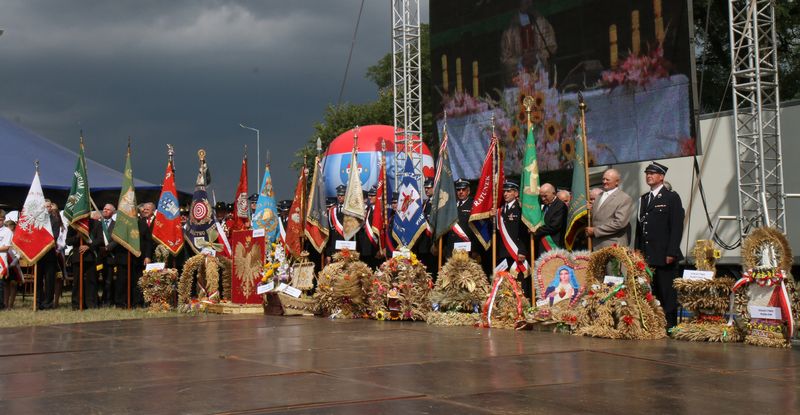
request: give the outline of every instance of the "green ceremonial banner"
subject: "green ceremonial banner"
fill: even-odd
[[[526,148],[521,183],[521,198],[522,220],[532,232],[539,228],[543,223],[543,214],[539,198],[539,176],[536,152],[536,145],[532,127],[529,127],[526,143]]]
[[[458,214],[455,195],[454,184],[451,168],[449,153],[447,148],[448,138],[447,128],[445,123],[443,134],[443,139],[440,146],[440,153],[435,178],[429,221],[433,234],[433,240],[437,240],[449,232],[458,219]]]
[[[140,237],[138,223],[136,205],[137,207],[130,157],[130,147],[129,145],[126,159],[123,182],[118,204],[115,223],[112,234],[113,239],[128,250],[132,254],[137,257],[141,256],[140,245]]]
[[[569,210],[565,235],[565,245],[568,250],[572,250],[576,240],[587,226],[588,213],[587,209],[586,176],[586,160],[584,152],[583,137],[581,127],[579,124],[576,130],[575,149],[575,157],[573,163],[573,172],[571,189],[572,191],[572,198],[568,207]]]
[[[83,141],[81,136],[80,150],[75,170],[73,174],[73,179],[69,195],[65,204],[64,210],[64,214],[70,225],[87,237],[89,233],[88,226],[88,218],[91,210],[90,203],[90,198]]]

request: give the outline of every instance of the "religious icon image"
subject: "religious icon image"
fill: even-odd
[[[565,265],[558,268],[552,280],[545,290],[544,297],[548,300],[550,305],[554,305],[565,300],[572,300],[580,291],[580,286],[575,276],[575,271],[570,267]]]

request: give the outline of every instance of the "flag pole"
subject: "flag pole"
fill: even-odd
[[[491,119],[491,126],[492,132],[491,139],[495,144],[494,153],[492,157],[492,205],[492,266],[493,268],[497,266],[496,259],[497,255],[496,244],[497,218],[497,182],[499,170],[498,168],[499,148],[495,134],[495,117],[493,112]]]
[[[442,269],[443,255],[443,240],[444,234],[438,238],[438,272],[440,273]],[[443,115],[443,136],[446,145],[447,135],[447,112],[448,111],[444,110]],[[440,157],[438,161],[440,166],[443,161],[441,157],[442,152],[440,149]],[[436,180],[441,181],[441,177],[438,173],[440,169],[437,169],[437,175]],[[436,183],[434,183],[434,189],[436,189]],[[440,148],[441,150],[442,143],[440,143]],[[441,189],[441,187],[438,188]]]
[[[79,284],[79,310],[82,311],[84,310],[84,269],[84,253],[80,248],[84,247],[83,246],[83,237],[80,232],[76,230],[77,235],[78,233],[79,245]],[[81,130],[80,139],[80,146],[82,150],[84,146],[83,135]],[[87,222],[88,225],[88,219]]]
[[[300,255],[304,251],[305,245],[305,228],[306,224],[305,205],[305,184],[304,182],[300,197],[300,211],[301,221],[300,244]],[[306,172],[307,172],[307,157],[305,154],[303,157],[303,164],[302,168],[301,177],[305,176],[307,181],[308,179]]]
[[[383,229],[383,234],[384,238],[388,238],[388,205],[386,175],[386,156],[385,158],[386,148],[385,139],[381,138],[381,169],[383,169],[383,183],[380,183],[382,190],[382,196],[383,200],[382,204],[383,222],[381,225]],[[386,245],[387,241],[382,240],[379,234],[379,245],[385,259],[387,259],[387,249]],[[379,171],[379,177],[381,176]]]
[[[38,301],[37,289],[38,287],[38,260],[34,265],[34,279],[33,302],[33,311],[38,311],[37,303]],[[35,171],[38,176],[39,169],[39,161],[37,158],[34,163],[35,165]],[[24,292],[24,286],[23,288],[23,294]]]
[[[34,279],[33,300],[33,311],[37,311],[37,304],[38,296],[37,298],[38,276],[38,263],[34,263]],[[23,288],[23,294],[24,292],[24,286]]]
[[[586,104],[581,91],[578,95],[580,115],[581,115],[581,138],[583,149],[583,154],[584,156],[582,161],[584,165],[585,185],[585,193],[588,197],[589,193],[588,158],[588,151],[586,131],[586,122],[585,118]],[[588,199],[587,202],[587,227],[592,227],[592,218],[591,209],[588,209]],[[587,235],[587,246],[589,251],[592,251],[592,238]]]
[[[532,304],[535,304],[535,293],[534,274],[533,269],[535,265],[535,244],[534,242],[535,238],[533,233],[529,233],[529,241],[530,251],[529,249],[530,259],[531,277],[530,279],[532,300]],[[527,121],[528,135],[530,135],[530,131],[532,128],[531,109],[535,100],[530,96],[526,96],[523,101],[523,105],[526,107]]]

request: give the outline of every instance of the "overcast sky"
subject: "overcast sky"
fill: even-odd
[[[243,146],[248,144],[250,193],[256,192],[256,133],[239,128],[239,122],[261,129],[261,159],[264,164],[267,149],[271,152],[271,169],[278,198],[290,198],[297,175],[289,166],[295,152],[313,133],[312,123],[321,120],[325,106],[337,100],[361,0],[126,0],[1,0],[0,9],[0,79],[0,115],[69,148],[77,151],[79,130],[84,129],[87,157],[122,171],[127,137],[132,135],[134,176],[160,185],[166,163],[166,142],[175,145],[178,187],[191,192],[197,169],[197,149],[205,147],[218,200],[231,201],[238,178]],[[377,88],[365,77],[366,68],[391,50],[390,0],[366,0],[343,100],[358,103],[374,100]],[[422,21],[428,22],[427,1],[422,0]]]

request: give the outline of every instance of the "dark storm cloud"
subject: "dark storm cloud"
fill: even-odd
[[[262,165],[268,149],[271,153],[271,169],[279,198],[290,196],[297,174],[289,168],[294,153],[313,133],[312,124],[321,119],[325,106],[337,99],[360,2],[356,0],[228,1],[174,1],[6,0],[0,3],[0,28],[6,31],[0,42],[0,115],[74,150],[80,128],[85,132],[88,156],[121,171],[127,135],[133,137],[133,159],[135,176],[159,184],[166,164],[165,143],[175,144],[178,187],[191,191],[197,168],[196,152],[201,147],[207,150],[218,200],[231,200],[245,143],[249,149],[251,193],[256,190],[256,135],[237,126],[241,122],[261,129]],[[366,1],[344,97],[349,102],[363,102],[375,99],[375,86],[363,77],[367,67],[391,50],[389,1]]]

